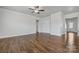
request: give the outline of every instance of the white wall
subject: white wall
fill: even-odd
[[[58,12],[51,15],[51,33],[52,35],[56,35],[61,36],[63,33],[64,28],[62,27],[64,27],[63,23],[64,25],[64,20],[63,13],[62,12]]]
[[[63,17],[68,18],[78,17],[79,16],[79,12],[75,12],[73,13],[67,14]]]
[[[48,33],[50,33],[50,24],[51,16],[47,16],[49,17],[40,18],[39,21],[39,32]]]
[[[13,11],[12,11],[5,9],[0,8],[0,38],[9,37],[13,36],[24,35],[31,34],[36,32],[36,18],[32,16],[25,14]],[[68,14],[64,16],[65,15],[61,12],[56,12],[58,13],[55,13],[50,16],[44,18],[40,18],[39,21],[39,32],[50,33],[53,35],[57,35],[60,36],[64,33],[64,29],[65,19],[63,18],[67,18],[78,17],[78,31],[79,29],[79,12]]]
[[[39,28],[39,32],[50,33],[52,35],[56,35],[60,36],[64,33],[63,29],[64,31],[64,25],[63,27],[64,23],[64,19],[63,14],[62,12],[59,12],[55,13],[50,16],[43,18],[40,19],[39,24],[40,25]]]
[[[12,11],[5,9],[0,8],[0,38],[9,37],[13,36],[24,35],[31,34],[36,32],[36,18],[28,15],[26,14],[24,14],[17,12]]]

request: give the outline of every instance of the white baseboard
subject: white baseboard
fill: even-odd
[[[33,33],[24,34],[14,35],[10,35],[0,36],[0,39],[12,37],[17,36],[26,35],[35,34],[37,32],[33,32]],[[62,36],[62,34],[60,34],[50,33],[49,34],[57,36]],[[47,33],[49,32],[38,32],[41,33]]]
[[[35,31],[34,33],[22,34],[16,35],[12,35],[0,36],[0,40],[1,39],[12,37],[18,36],[25,35],[35,34]]]
[[[49,33],[51,35],[58,36],[62,36],[62,34],[51,33],[47,32],[38,32],[41,33]]]

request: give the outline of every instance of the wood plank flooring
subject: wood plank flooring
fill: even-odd
[[[75,50],[73,49],[69,50],[71,49],[66,48],[65,43],[65,41],[63,37],[54,36],[50,36],[50,35],[45,33],[41,33],[37,35],[35,34],[27,35],[12,37],[8,38],[0,39],[0,53],[62,53],[75,52],[79,52],[79,40],[76,41],[77,45],[76,43],[77,48]]]

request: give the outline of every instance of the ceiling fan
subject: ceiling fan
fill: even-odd
[[[29,7],[30,11],[31,9],[33,14],[34,13],[40,14],[41,11],[46,11],[42,9],[41,6],[32,6],[34,7]]]

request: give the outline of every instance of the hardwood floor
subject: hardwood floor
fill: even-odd
[[[64,37],[52,36],[48,35],[50,34],[41,33],[38,35],[34,34],[28,35],[19,36],[13,37],[8,38],[0,39],[0,52],[3,53],[27,53],[25,52],[30,53],[60,53],[75,52],[79,52],[79,41],[77,38],[76,44],[76,48],[74,49],[70,49],[65,46],[65,42]]]

